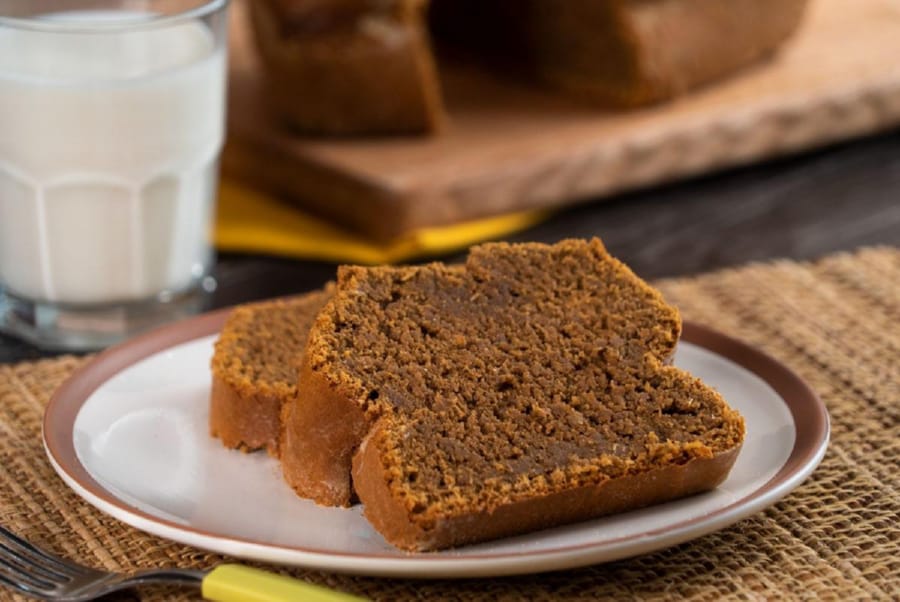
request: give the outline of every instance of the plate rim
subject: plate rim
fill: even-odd
[[[432,578],[501,576],[572,568],[625,558],[675,545],[722,529],[777,502],[804,481],[818,465],[826,451],[830,435],[830,419],[826,407],[814,390],[789,367],[755,347],[701,324],[685,319],[681,339],[732,361],[760,378],[776,392],[791,414],[795,427],[795,443],[787,459],[771,479],[750,493],[710,513],[648,531],[616,538],[537,551],[473,554],[464,556],[417,554],[405,556],[344,552],[271,544],[245,538],[225,536],[154,515],[128,504],[95,480],[77,457],[72,428],[78,413],[91,394],[114,375],[148,357],[181,344],[216,334],[233,308],[224,308],[162,327],[105,350],[77,370],[54,392],[45,410],[42,425],[43,446],[53,468],[70,488],[88,503],[119,520],[148,533],[218,553],[319,570],[374,576]]]

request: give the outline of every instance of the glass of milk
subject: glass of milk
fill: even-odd
[[[214,259],[211,234],[224,129],[228,0],[0,0],[0,329],[46,348],[87,349],[103,347],[145,329],[201,310],[215,283],[210,274]]]

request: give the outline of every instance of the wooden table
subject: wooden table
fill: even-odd
[[[552,242],[567,237],[601,236],[611,251],[647,279],[683,275],[774,258],[812,259],[834,251],[881,244],[900,246],[900,130],[807,154],[621,196],[561,211],[543,224],[509,239]],[[227,255],[220,257],[215,273],[220,285],[212,301],[216,307],[316,288],[335,275],[335,265],[255,256]],[[0,364],[53,355],[0,334]],[[447,259],[458,260],[462,254]]]

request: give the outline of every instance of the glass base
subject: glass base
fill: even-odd
[[[200,313],[209,308],[212,292],[216,287],[215,280],[208,275],[190,289],[179,293],[166,292],[146,300],[125,303],[80,305],[59,304],[24,299],[0,288],[0,331],[31,343],[43,349],[58,351],[90,351],[102,349],[155,327]]]

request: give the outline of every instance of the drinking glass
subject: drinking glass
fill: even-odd
[[[104,347],[153,326],[203,310],[215,283],[211,276],[214,259],[211,238],[218,178],[218,161],[224,138],[228,0],[0,0],[0,329],[49,349],[90,349]]]

